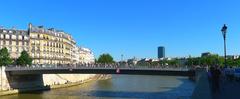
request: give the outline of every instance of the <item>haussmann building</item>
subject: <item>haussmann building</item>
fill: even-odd
[[[30,23],[28,26],[28,30],[5,29],[0,29],[0,49],[5,47],[8,49],[11,58],[16,59],[20,56],[20,53],[24,50],[28,52],[29,54],[33,59],[33,64],[75,64],[82,63],[83,61],[87,63],[92,63],[94,59],[94,55],[90,50],[86,57],[87,58],[82,58],[80,53],[85,52],[85,51],[80,48],[76,46],[76,42],[71,35],[63,31],[54,29],[55,28],[45,28],[42,26],[34,26]],[[93,59],[91,60],[84,60],[82,59]]]

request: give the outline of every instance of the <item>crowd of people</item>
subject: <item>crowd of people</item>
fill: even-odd
[[[225,82],[228,81],[232,82],[236,80],[235,77],[236,79],[235,74],[235,68],[231,67],[225,67],[225,68],[217,66],[211,66],[209,70],[208,71],[208,75],[209,79],[212,89],[213,93],[216,93],[221,91],[221,87],[220,84]]]

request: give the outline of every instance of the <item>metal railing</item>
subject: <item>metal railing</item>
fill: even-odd
[[[138,70],[160,70],[177,71],[189,71],[190,69],[186,67],[169,67],[165,66],[167,67],[157,66],[126,66],[115,64],[80,64],[78,65],[39,65],[23,66],[15,66],[17,65],[8,66],[6,67],[6,71],[11,71],[28,70],[55,70],[60,69],[58,70],[63,69],[117,69],[117,68],[121,69]]]

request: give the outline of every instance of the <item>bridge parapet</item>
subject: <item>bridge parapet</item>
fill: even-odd
[[[55,65],[49,66],[42,66],[34,65],[32,66],[10,66],[6,67],[6,71],[10,71],[23,70],[38,70],[55,69],[117,69],[117,68],[121,69],[125,69],[140,70],[161,70],[178,71],[188,71],[191,69],[187,68],[169,68],[155,67],[139,66],[130,67],[128,66],[118,66],[112,65],[114,66],[108,65],[95,65],[87,66],[89,65],[73,66],[59,66]]]
[[[6,67],[5,71],[12,75],[24,75],[43,74],[120,74],[139,75],[157,75],[176,76],[191,76],[191,77],[195,75],[195,71],[190,71],[189,69],[179,68],[144,68],[136,67],[138,68],[120,67],[103,67],[105,66],[100,67],[96,67],[92,66],[93,67],[81,66],[82,67],[78,66],[73,67],[69,66],[61,66],[43,67],[37,67],[32,66],[28,67]]]

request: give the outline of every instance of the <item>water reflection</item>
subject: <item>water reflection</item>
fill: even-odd
[[[114,75],[113,74],[112,79],[102,80],[85,84],[80,86],[71,87],[48,91],[28,93],[4,97],[4,99],[50,99],[48,98],[55,99],[94,99],[98,98],[105,99],[125,99],[129,98],[134,99],[142,99],[146,98],[151,99],[156,99],[160,98],[165,99],[188,99],[190,95],[191,95],[194,88],[194,82],[189,81],[187,77],[162,76],[153,76],[131,75]]]

